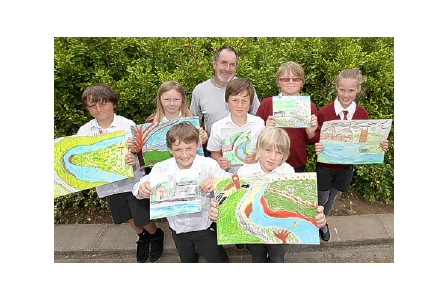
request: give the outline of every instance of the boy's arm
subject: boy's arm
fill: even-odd
[[[388,144],[389,144],[388,140],[383,140],[380,144],[380,146],[384,152],[387,152],[388,148]]]
[[[221,169],[225,170],[229,168],[230,166],[230,161],[222,156],[222,150],[218,150],[220,151],[211,151],[211,157],[218,162],[219,165]]]
[[[132,166],[136,164],[136,159],[134,153],[133,155],[131,151],[128,147],[128,151],[125,156],[125,163],[128,165]]]
[[[145,175],[133,186],[132,193],[137,199],[148,199],[152,194],[152,189],[149,182],[149,175]]]
[[[318,127],[318,125],[317,116],[313,114],[314,115],[311,115],[310,127],[307,127],[306,130],[307,135],[310,140],[314,138],[315,137],[315,133]]]
[[[208,215],[209,219],[213,222],[216,222],[218,218],[218,205],[214,198],[211,202],[210,205],[210,209]]]
[[[214,184],[213,179],[209,178],[205,178],[199,185],[199,189],[204,193],[210,193],[214,191]]]
[[[326,218],[324,214],[324,207],[322,206],[318,206],[316,210],[316,214],[315,218],[316,222],[316,226],[319,228],[323,228],[326,224],[327,223]]]

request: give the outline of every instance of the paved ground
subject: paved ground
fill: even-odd
[[[361,263],[375,262],[382,263],[394,263],[394,214],[374,214],[372,215],[336,216],[327,218],[331,233],[331,239],[328,243],[321,241],[321,245],[290,245],[284,261],[291,263],[295,262],[308,263],[340,263],[344,262]],[[92,263],[132,263],[136,262],[135,253],[137,236],[129,225],[125,224],[118,225],[110,224],[83,224],[79,225],[54,225],[54,262],[61,263],[71,263],[75,262]],[[179,259],[166,221],[157,223],[165,232],[165,244],[163,256],[155,263],[177,263]],[[225,246],[231,262],[250,262],[250,252],[246,249],[238,249],[232,245]],[[202,256],[199,262],[206,262]]]

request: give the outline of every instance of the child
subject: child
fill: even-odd
[[[249,80],[241,78],[237,78],[230,81],[227,85],[225,93],[225,99],[230,111],[229,115],[217,121],[211,125],[210,139],[207,145],[207,150],[211,152],[211,157],[216,160],[221,168],[235,174],[240,166],[231,166],[229,160],[223,157],[222,146],[222,128],[238,128],[247,129],[251,131],[252,153],[247,155],[244,162],[249,163],[254,163],[255,149],[256,141],[259,134],[265,127],[264,122],[260,117],[254,116],[248,113],[253,102],[255,90],[252,84]]]
[[[286,162],[290,152],[290,140],[288,135],[284,129],[276,127],[268,127],[262,131],[257,140],[256,155],[257,162],[253,164],[244,164],[238,171],[238,175],[258,174],[262,175],[267,174],[286,174],[295,173],[293,167]],[[283,263],[287,248],[287,244],[247,244],[246,246],[252,254],[252,262],[266,262]],[[317,213],[315,218],[318,228],[325,226],[326,222],[325,216],[323,212],[324,207],[320,206],[316,209]],[[216,221],[218,217],[218,210],[216,201],[212,201],[209,216],[210,220]]]
[[[145,123],[152,123],[156,122],[167,121],[184,117],[191,117],[192,115],[186,103],[186,95],[180,84],[175,81],[166,81],[160,85],[157,93],[156,108],[154,112],[146,119]],[[151,242],[151,246],[150,257],[155,261],[160,257],[163,251],[163,242],[164,232],[156,226],[155,220],[151,220],[150,223],[151,226],[157,234],[155,238]],[[201,139],[203,144],[207,141],[208,137],[205,131],[201,127],[200,132]],[[145,168],[145,173],[149,174],[151,168]],[[143,155],[140,151],[137,155]]]
[[[162,83],[158,90],[157,94],[156,105],[156,110],[146,119],[145,123],[152,123],[156,122],[167,121],[184,117],[191,117],[192,115],[187,105],[186,100],[186,95],[182,87],[178,82],[174,81],[167,81]],[[202,143],[206,144],[208,136],[205,130],[201,126],[200,131],[200,135]]]
[[[295,172],[303,172],[306,166],[307,158],[306,148],[308,144],[313,144],[319,141],[319,135],[316,131],[318,127],[317,118],[317,109],[314,103],[311,101],[311,123],[309,128],[284,128],[288,134],[291,140],[291,154],[287,161],[290,165],[294,167]],[[295,62],[290,61],[282,64],[278,69],[276,75],[276,83],[280,91],[279,95],[284,96],[298,96],[305,82],[305,76],[303,68]],[[262,101],[257,111],[256,115],[260,117],[266,122],[266,127],[275,126],[275,121],[273,117],[273,113],[272,96]]]
[[[197,263],[199,257],[195,250],[195,247],[206,258],[208,262],[229,262],[228,257],[223,247],[217,244],[216,232],[211,228],[212,223],[208,217],[208,213],[210,206],[210,201],[213,196],[213,182],[211,178],[216,177],[227,177],[231,175],[220,168],[218,164],[213,159],[197,155],[196,152],[200,147],[199,138],[199,131],[195,126],[188,122],[181,122],[171,127],[167,133],[167,146],[173,157],[161,162],[155,164],[151,170],[151,174],[156,174],[162,172],[174,172],[184,169],[195,169],[199,170],[201,182],[199,187],[202,192],[202,212],[185,214],[172,217],[167,217],[174,241],[179,253],[181,262]],[[152,189],[149,181],[149,175],[145,175],[133,188],[133,193],[138,199],[149,198],[152,193]]]
[[[336,79],[335,84],[337,95],[335,101],[323,107],[318,114],[318,121],[320,128],[324,121],[339,120],[348,120],[369,119],[368,113],[365,109],[354,102],[359,92],[361,92],[361,85],[364,81],[360,70],[358,68],[342,70]],[[317,162],[316,166],[318,189],[318,204],[324,206],[324,214],[328,217],[333,207],[337,197],[343,192],[348,191],[353,175],[353,165],[344,165],[328,164]],[[330,237],[330,232],[328,228],[328,223],[320,231],[321,238],[325,241],[329,241]],[[316,142],[315,147],[317,156],[324,150],[324,144]],[[387,151],[388,147],[388,140],[384,140],[380,144],[383,151]]]
[[[115,225],[128,222],[138,235],[136,258],[139,263],[145,262],[149,256],[149,252],[150,240],[155,236],[150,233],[152,229],[150,225],[149,212],[149,200],[139,201],[132,194],[132,187],[142,176],[135,158],[130,151],[132,142],[131,127],[136,124],[130,120],[114,114],[118,104],[118,100],[112,88],[105,84],[96,84],[88,87],[82,94],[82,101],[84,106],[94,119],[79,128],[77,135],[94,136],[110,132],[124,130],[127,138],[129,150],[126,156],[126,163],[130,165],[134,165],[134,177],[96,187],[97,195],[101,198],[105,197]]]

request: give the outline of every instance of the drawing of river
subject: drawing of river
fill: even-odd
[[[238,206],[237,219],[238,217],[239,222],[247,223],[243,227],[248,229],[251,233],[265,240],[265,235],[260,233],[260,227],[267,228],[277,228],[272,231],[279,231],[282,229],[286,229],[294,234],[299,241],[298,244],[319,244],[319,237],[316,233],[317,229],[315,225],[308,221],[299,217],[288,217],[282,218],[269,216],[264,211],[261,200],[268,185],[264,183],[264,185],[255,187],[252,189],[248,190]],[[252,203],[252,209],[248,220],[241,220],[246,218],[245,208]],[[282,243],[278,241],[267,241],[266,239],[265,243]]]
[[[322,153],[318,155],[318,162],[337,164],[364,164],[383,163],[384,159],[384,153],[370,152],[368,148],[366,148],[366,143],[343,143],[339,142],[323,141],[324,147],[325,147]],[[379,147],[379,143],[375,143],[372,148]]]
[[[75,177],[83,181],[90,182],[94,182],[103,181],[108,183],[117,181],[128,178],[127,177],[92,167],[78,166],[71,163],[70,158],[76,155],[98,150],[103,149],[107,147],[118,143],[123,140],[123,137],[116,137],[108,139],[102,141],[91,145],[84,145],[75,147],[66,152],[63,158],[64,163],[65,167],[71,174],[75,174]]]
[[[187,202],[178,202],[174,203],[174,202],[167,203],[167,205],[161,206],[150,206],[150,219],[157,219],[165,217],[169,217],[183,214],[200,212],[202,208],[200,199],[195,202],[191,201]]]

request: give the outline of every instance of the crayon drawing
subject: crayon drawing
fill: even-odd
[[[384,162],[384,154],[379,143],[387,138],[391,129],[392,119],[368,119],[366,120],[341,120],[327,121],[323,123],[320,134],[320,143],[324,143],[324,150],[317,157],[318,162],[333,164],[378,164]]]
[[[317,204],[317,186],[316,173],[275,174],[270,174],[262,176],[249,175],[243,176],[234,175],[230,178],[223,179],[219,178],[215,179],[215,198],[219,205],[219,217],[217,221],[217,240],[219,245],[229,244],[320,244],[319,235],[315,220]]]
[[[97,136],[71,136],[58,138],[54,140],[54,198],[98,186],[128,178],[134,177],[133,168],[125,163],[125,156],[128,151],[124,131],[118,131]]]
[[[277,127],[302,128],[310,127],[311,115],[311,101],[309,95],[300,95],[296,96],[273,96],[273,114],[275,121]]]
[[[199,173],[197,170],[189,169],[182,169],[175,173],[162,172],[160,173],[150,173],[149,180],[153,192],[150,198],[150,219],[156,219],[190,213],[201,212],[201,198],[199,188]]]
[[[244,164],[244,160],[248,154],[252,152],[252,140],[251,133],[250,129],[238,128],[222,128],[222,132],[221,136],[222,140],[222,149],[223,157],[228,159],[231,165],[240,165]]]
[[[148,123],[132,126],[131,128],[134,140],[134,145],[137,152],[142,151],[143,157],[142,156],[143,161],[139,161],[141,167],[152,167],[155,163],[166,160],[172,156],[169,151],[166,144],[166,134],[170,128],[174,125],[184,121],[192,123],[195,127],[199,129],[199,117],[185,117],[187,118],[174,119],[169,121],[165,121],[152,123]],[[204,156],[203,148],[199,147],[197,154]]]

